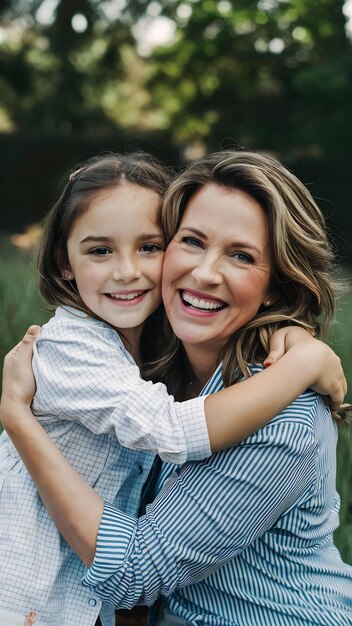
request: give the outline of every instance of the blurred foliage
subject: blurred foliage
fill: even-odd
[[[352,41],[347,35],[343,0],[163,0],[0,0],[0,150],[8,156],[3,171],[4,184],[2,230],[22,228],[38,218],[54,195],[53,180],[74,164],[100,151],[141,148],[157,153],[175,166],[208,150],[238,146],[272,151],[294,168],[316,196],[328,199],[325,212],[336,225],[339,253],[346,258],[351,256],[352,213],[346,210],[351,197],[352,137],[350,106],[352,99]],[[152,24],[165,25],[165,19],[171,30],[170,40],[159,47],[141,46]]]
[[[92,0],[68,0],[52,1],[52,17],[46,15],[43,25],[40,11],[49,0],[17,0],[0,3],[0,23],[6,35],[0,48],[2,107],[7,116],[10,129],[33,132],[38,128],[43,133],[57,132],[63,135],[79,131],[110,132],[120,125],[129,125],[131,114],[130,99],[134,92],[138,92],[138,102],[143,104],[143,68],[134,49],[135,42],[128,24],[122,19],[109,21],[101,6],[108,3]]]
[[[213,0],[166,2],[164,12],[177,23],[176,37],[172,45],[155,51],[153,55],[154,71],[149,83],[159,105],[167,108],[169,118],[167,123],[186,141],[191,137],[212,135],[217,140],[224,137],[236,137],[239,143],[278,150],[281,154],[346,154],[350,150],[352,135],[348,121],[352,90],[352,46],[345,33],[345,18],[343,14],[343,0],[292,0],[288,3],[277,0],[238,0],[234,3]]]
[[[347,154],[351,146],[352,130],[348,121],[352,90],[352,45],[345,32],[344,0],[235,0],[168,0],[163,2],[140,0],[114,2],[105,0],[1,0],[0,5],[0,23],[6,36],[0,46],[2,110],[9,129],[55,131],[63,134],[78,131],[108,132],[117,127],[168,128],[177,144],[202,139],[216,143],[227,137],[235,138],[238,143],[280,151],[281,155],[304,154],[324,155]],[[175,33],[171,42],[143,57],[137,53],[134,27],[139,23],[146,24],[160,15],[174,22]],[[51,6],[52,15],[43,20],[43,15]]]

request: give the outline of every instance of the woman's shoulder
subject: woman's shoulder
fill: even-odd
[[[289,405],[285,408],[275,417],[269,422],[269,425],[276,425],[281,422],[286,423],[291,422],[315,430],[315,424],[317,416],[322,415],[328,415],[331,420],[331,413],[323,398],[317,393],[311,389],[307,389],[300,395]],[[260,372],[264,369],[262,365],[252,365],[250,368],[251,374],[254,375]]]

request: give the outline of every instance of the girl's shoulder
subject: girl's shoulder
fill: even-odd
[[[50,331],[64,329],[73,328],[78,330],[83,329],[94,329],[98,332],[109,333],[113,336],[119,336],[116,330],[107,323],[103,321],[90,316],[83,311],[66,306],[67,307],[60,306],[55,311],[53,315],[42,328],[42,333]]]
[[[93,343],[97,346],[101,343],[106,344],[119,350],[125,351],[122,341],[117,331],[108,324],[102,320],[95,319],[84,312],[70,307],[58,307],[53,315],[46,324],[43,325],[42,330],[36,342],[37,346],[48,341],[52,342],[55,341],[68,343]]]

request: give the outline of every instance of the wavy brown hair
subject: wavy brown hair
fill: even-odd
[[[127,154],[109,153],[92,158],[76,167],[68,176],[62,193],[45,219],[38,261],[40,291],[45,300],[52,305],[70,306],[94,317],[81,298],[74,280],[70,281],[63,277],[63,273],[68,264],[67,241],[72,228],[77,219],[86,212],[97,195],[103,190],[113,189],[127,182],[157,192],[160,197],[160,205],[171,179],[171,171],[154,157],[143,152]],[[162,342],[162,333],[157,331],[163,324],[163,306],[159,308],[146,322],[141,341],[141,356],[157,355],[159,347],[156,338]]]
[[[219,357],[223,364],[223,378],[227,387],[241,376],[249,374],[249,364],[261,363],[269,348],[269,340],[274,331],[284,325],[294,324],[299,325],[319,336],[321,331],[321,325],[326,327],[333,316],[335,308],[335,285],[332,277],[334,268],[333,256],[322,213],[304,184],[275,158],[266,154],[243,151],[225,151],[211,154],[189,165],[171,184],[164,198],[161,219],[167,238],[172,238],[177,230],[189,200],[202,188],[211,184],[243,192],[258,202],[267,215],[272,266],[270,291],[274,294],[273,303],[268,307],[261,306],[254,318],[235,333]],[[172,332],[171,328],[167,326],[168,346],[158,361],[153,364],[153,375],[164,381],[177,399],[183,399],[185,385],[192,380],[192,371],[181,343]]]

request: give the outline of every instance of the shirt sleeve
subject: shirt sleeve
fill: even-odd
[[[208,457],[211,453],[204,409],[204,397],[180,403],[168,394],[166,387],[160,383],[154,384],[141,378],[138,366],[129,360],[119,342],[115,331],[104,326],[96,326],[79,318],[64,325],[58,324],[55,333],[44,330],[37,340],[33,362],[33,367],[37,385],[37,391],[32,407],[35,414],[49,420],[56,417],[79,422],[95,434],[114,434],[123,446],[134,449],[155,451],[162,459],[179,465],[189,459],[200,459]]]
[[[130,608],[138,603],[152,605],[160,595],[167,596],[177,589],[203,579],[242,551],[264,533],[292,506],[308,497],[315,484],[315,461],[316,443],[311,431],[300,423],[274,422],[231,450],[218,453],[206,461],[187,464],[169,480],[154,502],[148,506],[146,515],[137,520],[106,504],[98,534],[95,560],[83,580],[83,584],[88,586],[103,599],[109,600],[118,608]]]

